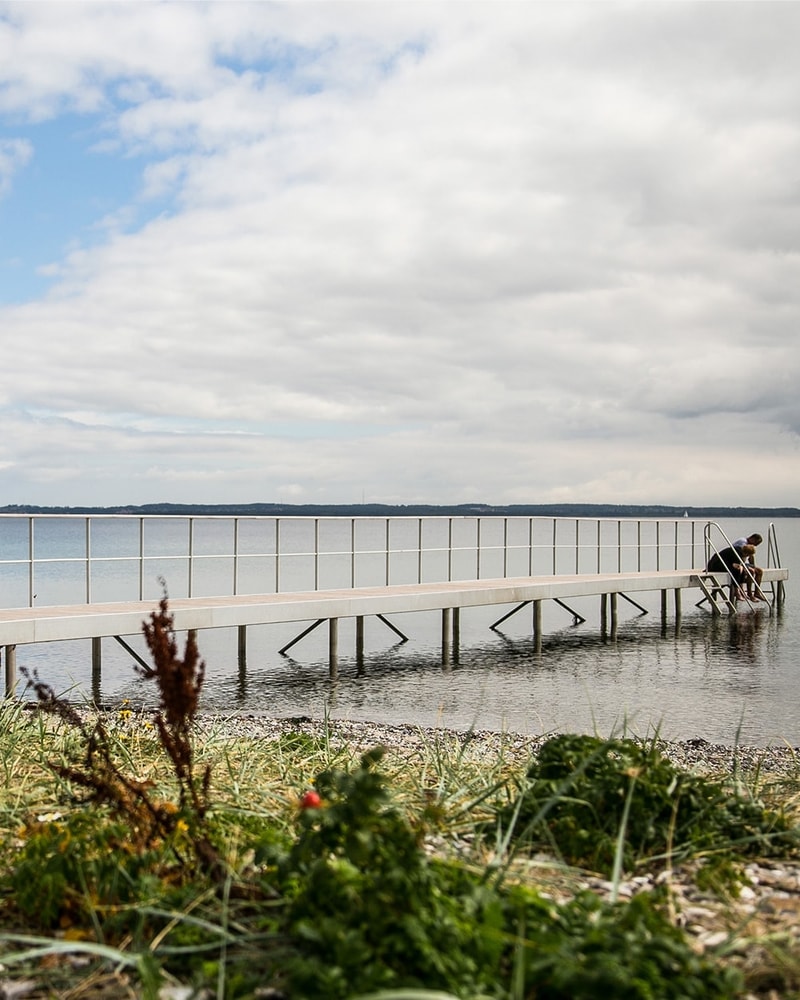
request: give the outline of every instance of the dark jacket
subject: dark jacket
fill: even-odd
[[[740,550],[731,546],[724,549],[717,553],[713,554],[708,563],[707,572],[728,572],[737,582],[741,582],[745,576],[745,570],[742,568],[745,561],[745,557]],[[735,565],[740,568],[734,569]]]

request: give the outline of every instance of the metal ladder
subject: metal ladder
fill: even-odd
[[[731,575],[722,571],[706,572],[698,575],[698,582],[704,596],[697,604],[698,608],[708,600],[712,613],[718,615],[722,613],[721,607],[727,608],[729,614],[737,612],[737,603],[728,595],[736,589],[736,584]],[[715,546],[711,538],[711,528],[716,529],[725,541],[723,548],[732,547],[732,543],[720,525],[715,522],[709,522],[705,525],[704,532],[706,559],[706,566],[710,560],[712,552],[718,555],[720,550]],[[770,522],[767,538],[767,566],[771,566],[773,559],[775,567],[781,567],[774,524]],[[782,595],[776,592],[776,586],[774,582],[770,584],[772,595],[772,601],[770,601],[756,580],[747,563],[743,563],[750,583],[761,599],[767,603],[771,611],[776,599]],[[752,611],[755,604],[745,596],[743,599]],[[720,582],[719,577],[725,577],[725,583]],[[779,582],[777,587],[782,588],[783,584]],[[718,603],[721,597],[722,604]]]
[[[731,585],[729,577],[725,583],[720,583],[718,576],[722,574],[708,573],[698,574],[698,582],[704,596],[695,606],[701,607],[707,600],[713,614],[718,615],[722,613],[718,598],[722,598],[722,605],[728,609],[728,613],[737,613],[737,604],[730,598],[729,593]]]

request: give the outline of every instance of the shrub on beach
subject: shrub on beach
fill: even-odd
[[[498,811],[498,820],[507,837],[522,848],[543,848],[552,850],[567,863],[611,874],[616,860],[627,870],[644,860],[663,863],[703,853],[736,850],[740,855],[778,854],[797,843],[797,827],[781,812],[768,808],[741,785],[731,780],[714,780],[682,770],[662,756],[654,742],[643,744],[630,739],[606,739],[581,735],[559,735],[544,743],[507,805]]]

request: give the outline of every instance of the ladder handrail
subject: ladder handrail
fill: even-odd
[[[774,557],[774,568],[781,568],[781,563],[777,540],[776,530],[773,521],[768,525],[767,546],[767,568],[772,568],[772,560]]]
[[[726,544],[723,548],[733,548],[733,544],[723,529],[717,522],[709,521],[704,528],[704,540],[706,544],[706,565],[707,567],[711,557],[710,553],[712,549],[715,555],[719,555],[720,551],[713,542],[711,536],[711,530],[716,529],[722,536]],[[768,568],[770,563],[771,548],[774,544],[775,556],[777,560],[775,568],[780,568],[780,562],[777,550],[777,540],[774,525],[771,521],[768,530]],[[749,564],[744,559],[741,564],[754,589],[758,591],[759,595],[766,600],[766,596],[757,582]],[[752,609],[753,605],[746,595],[745,600]],[[728,575],[733,579],[732,574],[728,570]]]

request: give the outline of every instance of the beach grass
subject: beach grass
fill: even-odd
[[[798,842],[800,771],[788,767],[776,773],[758,763],[699,773],[668,760],[652,740],[562,734],[543,741],[534,754],[500,733],[489,743],[470,734],[429,731],[381,747],[328,720],[257,727],[238,735],[228,720],[203,719],[196,714],[203,668],[194,651],[167,645],[154,653],[172,672],[158,713],[75,709],[40,685],[38,707],[7,701],[0,709],[0,981],[6,995],[70,998],[265,998],[295,1000],[488,1000],[587,1000],[603,994],[634,1000],[800,997],[796,898],[800,897]]]

